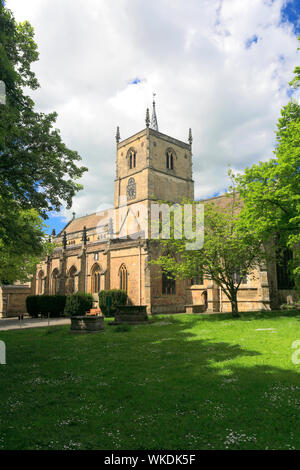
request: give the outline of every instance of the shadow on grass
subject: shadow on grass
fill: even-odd
[[[236,344],[239,340],[218,341],[214,338],[200,338],[192,329],[207,318],[201,315],[186,316],[186,321],[176,316],[157,317],[154,323],[114,334],[112,329],[107,327],[104,335],[71,336],[66,327],[56,328],[50,334],[37,331],[7,335],[10,356],[8,365],[0,373],[2,388],[0,392],[0,406],[4,430],[2,435],[4,448],[17,449],[63,449],[72,441],[81,449],[249,449],[277,449],[300,448],[300,432],[298,424],[300,416],[300,374],[295,370],[283,368],[271,350],[264,356],[263,352]],[[295,316],[288,312],[278,312],[278,316]],[[35,337],[33,347],[29,349],[31,335]],[[72,426],[58,424],[72,420]],[[209,321],[216,321],[215,316],[207,317]],[[269,311],[263,318],[272,318]],[[38,364],[37,370],[31,368],[33,364]],[[260,313],[251,317],[262,318]]]
[[[192,317],[198,316],[196,317],[200,320],[213,322],[226,321],[230,320],[234,321],[253,320],[273,318],[288,317],[295,317],[300,316],[300,310],[278,310],[274,311],[268,311],[246,312],[240,312],[237,318],[233,317],[232,313],[196,314],[190,314],[160,315],[152,315],[151,319],[154,323],[158,321],[162,321],[162,317],[167,321],[178,324],[182,322],[176,317],[183,315],[189,315]]]

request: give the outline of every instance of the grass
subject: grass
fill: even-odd
[[[151,324],[119,329],[107,325],[105,332],[93,335],[71,335],[67,326],[15,331],[0,332],[0,339],[7,343],[7,366],[0,366],[0,449],[208,449],[300,449],[300,366],[292,363],[292,343],[300,338],[300,311],[284,313],[247,314],[236,320],[226,315],[203,316],[198,315],[158,316]]]

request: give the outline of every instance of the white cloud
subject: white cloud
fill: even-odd
[[[15,14],[17,20],[29,20],[35,28],[41,59],[34,67],[41,84],[41,89],[33,94],[38,109],[47,112],[55,110],[59,113],[58,126],[67,145],[79,151],[90,170],[83,178],[84,191],[75,196],[73,210],[79,215],[92,212],[102,205],[113,204],[115,165],[115,131],[118,124],[123,139],[145,127],[145,108],[151,105],[153,91],[157,91],[157,108],[160,131],[186,141],[189,127],[193,127],[194,143],[194,178],[197,197],[207,197],[225,189],[228,183],[226,176],[228,162],[238,170],[256,161],[268,158],[272,155],[275,125],[282,106],[289,101],[286,93],[297,59],[297,39],[290,24],[281,24],[280,12],[285,0],[229,0],[225,1],[209,0],[153,0],[149,2],[138,0],[121,0],[109,2],[105,0],[26,0],[7,0],[7,5]],[[141,80],[137,85],[130,83],[137,78]],[[249,45],[249,40],[255,37],[257,41]]]

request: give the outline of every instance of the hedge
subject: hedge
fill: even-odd
[[[39,314],[39,303],[38,301],[40,296],[28,296],[26,299],[26,305],[27,313],[32,317],[37,318]]]
[[[82,293],[78,293],[71,295],[67,296],[65,310],[65,314],[69,316],[85,316],[87,311],[88,312],[91,308],[92,310],[94,300],[92,294]]]
[[[99,306],[103,314],[103,315],[108,316],[115,316],[114,315],[116,311],[116,307],[119,305],[126,305],[127,303],[128,297],[126,292],[121,290],[113,289],[115,290],[110,290],[100,291],[98,295],[99,301]],[[111,297],[111,304],[110,313],[106,302],[107,297]]]
[[[26,299],[26,303],[27,311],[29,315],[36,318],[40,315],[46,317],[50,316],[51,317],[58,317],[63,316],[66,302],[66,296],[61,295],[45,296],[47,295],[40,296],[36,295],[34,296],[28,296]]]

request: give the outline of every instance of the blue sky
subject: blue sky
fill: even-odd
[[[189,0],[188,5],[182,0],[153,0],[147,3],[136,0],[118,0],[118,8],[106,0],[42,0],[7,0],[6,5],[12,10],[19,21],[29,20],[35,29],[41,59],[34,67],[42,88],[31,94],[38,110],[44,112],[58,111],[57,125],[65,143],[82,156],[82,163],[91,170],[81,178],[84,189],[74,197],[72,210],[62,209],[60,214],[50,215],[48,232],[59,232],[75,211],[77,217],[112,207],[115,171],[115,127],[120,126],[121,138],[125,138],[144,128],[146,107],[151,107],[152,93],[156,92],[158,118],[161,131],[186,142],[189,128],[193,128],[193,168],[196,198],[206,198],[224,192],[228,184],[226,173],[229,163],[234,171],[242,171],[246,166],[271,157],[274,144],[274,131],[281,107],[287,103],[291,94],[288,83],[292,78],[292,71],[299,62],[297,38],[300,34],[300,1],[277,0]],[[299,91],[292,95],[299,99]]]
[[[300,36],[300,4],[299,0],[293,0],[286,3],[282,10],[282,17],[283,21],[286,21],[290,23],[294,26],[295,33]]]

